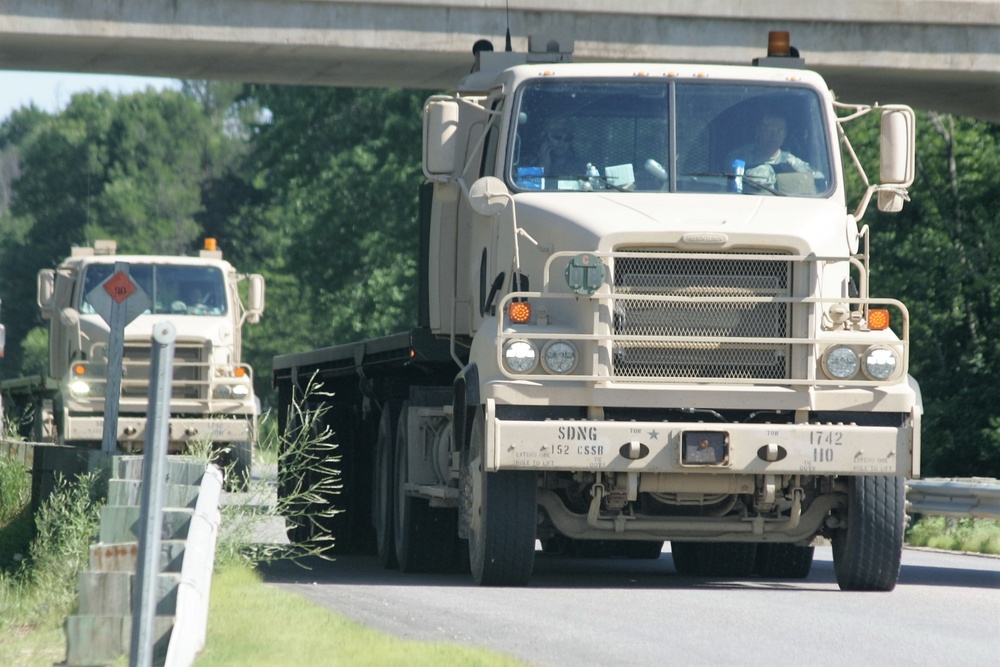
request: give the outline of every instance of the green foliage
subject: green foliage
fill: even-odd
[[[0,280],[13,359],[5,361],[5,376],[21,372],[20,340],[40,322],[35,303],[35,276],[40,268],[52,268],[69,253],[71,246],[99,239],[116,239],[122,252],[184,254],[197,245],[203,230],[197,218],[204,208],[204,190],[238,163],[246,143],[239,137],[226,134],[225,118],[208,113],[203,101],[173,90],[151,91],[116,96],[106,92],[76,94],[63,112],[52,116],[28,109],[16,112],[0,126],[0,165],[16,158],[7,168],[13,193],[8,211],[0,207],[0,231],[9,230],[0,257],[4,270]]]
[[[0,452],[0,569],[7,569],[13,561],[12,556],[27,545],[27,540],[21,540],[26,534],[21,530],[11,531],[11,526],[16,524],[21,518],[30,501],[31,483],[29,473],[20,461]]]
[[[251,353],[251,361],[257,369],[269,369],[272,355],[345,342],[409,329],[415,322],[418,187],[423,179],[420,165],[421,107],[426,94],[394,90],[251,86],[246,93],[269,112],[269,121],[256,125],[251,139],[252,157],[245,176],[253,192],[230,226],[234,235],[242,240],[237,244],[241,265],[253,266],[268,278],[268,310],[262,324],[247,331],[247,345],[266,354]]]
[[[908,530],[907,543],[916,546],[923,546],[941,549],[991,554],[1000,554],[1000,521],[986,519],[968,518],[959,519],[940,517],[924,517]]]
[[[77,574],[86,569],[89,559],[89,544],[99,529],[99,509],[104,500],[105,483],[97,475],[89,474],[80,476],[71,481],[59,477],[54,491],[42,504],[35,517],[35,535],[28,549],[28,557],[12,575],[4,577],[0,582],[0,628],[5,623],[24,623],[50,625],[60,623],[76,601]]]
[[[48,372],[49,350],[49,330],[44,327],[36,327],[28,331],[21,344],[22,353],[21,362],[21,372],[25,375],[37,375],[46,376]]]
[[[995,435],[1000,406],[996,400],[995,379],[1000,373],[1000,318],[996,312],[1000,299],[1000,126],[964,119],[922,113],[918,115],[917,173],[911,192],[912,199],[900,214],[878,214],[873,222],[873,283],[882,294],[891,294],[907,303],[911,320],[911,372],[921,384],[926,412],[924,422],[924,473],[942,476],[967,475],[1000,476],[1000,447]]]

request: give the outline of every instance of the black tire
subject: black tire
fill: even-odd
[[[717,543],[707,543],[703,545],[702,557],[705,563],[706,575],[711,577],[738,578],[748,577],[752,574],[755,561],[757,544],[753,543],[731,542],[721,542]]]
[[[753,573],[757,545],[753,543],[729,542],[672,542],[671,548],[676,572],[686,576],[700,576],[726,578],[741,578],[749,576]]]
[[[569,539],[565,554],[581,558],[603,559],[607,558],[611,558],[617,555],[617,545],[615,541],[611,540],[591,540]]]
[[[892,591],[898,581],[905,527],[905,483],[902,477],[865,476],[848,478],[848,502],[845,526],[837,530],[832,537],[834,568],[838,585],[842,590],[861,591]]]
[[[252,471],[252,457],[253,447],[251,442],[246,441],[231,443],[225,446],[225,450],[220,454],[219,463],[224,473],[224,490],[231,492],[245,492],[249,489]]]
[[[671,553],[675,571],[682,576],[699,576],[702,574],[701,570],[700,551],[701,543],[695,542],[687,542],[671,541]]]
[[[631,559],[648,560],[654,560],[660,558],[664,544],[664,541],[633,541],[622,541],[618,543],[618,548],[619,552],[623,557]]]
[[[470,442],[463,452],[461,491],[462,520],[467,526],[470,565],[474,581],[479,585],[496,586],[522,586],[528,583],[533,569],[537,504],[536,475],[530,472],[506,470],[489,473],[485,468],[485,427],[483,411],[477,411],[471,430]]]
[[[389,400],[384,404],[379,423],[376,445],[373,485],[372,516],[378,560],[384,568],[395,568],[399,565],[396,558],[395,539],[393,531],[396,500],[395,487],[395,444],[396,426],[399,419],[401,403],[395,400]]]
[[[781,579],[806,579],[810,573],[814,555],[814,547],[803,547],[787,543],[768,543],[758,544],[754,568],[754,573],[764,578]]]

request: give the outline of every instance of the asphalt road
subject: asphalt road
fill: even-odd
[[[341,556],[334,562],[311,562],[309,571],[283,561],[265,570],[266,581],[379,630],[408,639],[452,642],[487,647],[544,667],[704,665],[890,665],[1000,665],[1000,558],[906,549],[899,584],[892,593],[844,593],[836,586],[830,548],[817,548],[812,574],[807,580],[720,580],[677,576],[667,547],[658,560],[584,559],[536,553],[535,573],[528,588],[483,588],[474,586],[469,575],[410,575],[380,568],[374,556]]]

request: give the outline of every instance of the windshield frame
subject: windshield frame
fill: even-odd
[[[837,187],[835,151],[837,137],[833,137],[822,93],[813,86],[802,82],[714,78],[710,80],[570,76],[527,81],[517,88],[509,114],[503,178],[512,192],[552,191],[557,192],[600,190],[606,192],[701,192],[829,198]],[[587,173],[588,161],[580,158],[569,178],[557,178],[554,187],[542,164],[542,142],[549,140],[546,121],[562,118],[558,113],[544,116],[545,95],[555,109],[561,96],[569,99],[574,88],[597,97],[601,87],[640,99],[659,100],[665,108],[663,119],[627,110],[616,119],[635,123],[633,146],[650,145],[648,156],[626,150],[624,164],[606,163]],[[776,166],[777,158],[763,167],[746,164],[743,179],[725,153],[748,142],[770,104],[785,104],[779,110],[787,117],[788,141],[806,157],[797,161],[806,164],[797,175],[782,177],[780,189],[775,184],[775,171],[793,171],[788,165]],[[599,124],[615,118],[609,104],[606,109],[593,108],[589,113],[580,113],[578,108],[564,117],[596,121],[602,132],[613,136],[616,129]],[[721,99],[711,116],[703,117],[693,112],[680,116],[680,110],[700,96],[710,98],[713,93]],[[696,128],[704,134],[703,159],[693,168],[690,148]],[[663,136],[655,137],[647,128],[640,137],[639,123],[644,121],[664,123]],[[586,142],[569,133],[573,147],[584,148],[576,154],[589,155]],[[609,153],[607,146],[619,147],[608,140],[600,159]],[[780,153],[797,157],[782,144]],[[594,101],[586,101],[582,108],[594,107]],[[539,152],[530,159],[532,147]],[[661,180],[650,180],[655,172]],[[732,102],[724,104],[727,94]]]
[[[229,312],[229,299],[226,284],[225,273],[221,267],[209,265],[147,262],[129,262],[129,275],[147,295],[150,307],[142,314],[209,316],[226,316]],[[74,296],[74,305],[82,315],[89,315],[97,312],[87,299],[88,294],[114,273],[115,264],[103,262],[90,262],[80,268],[79,293]],[[201,289],[200,297],[193,294],[196,288]]]

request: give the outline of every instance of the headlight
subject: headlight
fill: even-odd
[[[80,380],[75,380],[69,383],[69,389],[71,396],[78,398],[88,397],[90,393],[90,387],[87,382]]]
[[[514,340],[505,344],[503,352],[505,364],[509,370],[515,373],[529,373],[536,367],[538,354],[536,349],[530,342],[523,340]]]
[[[869,379],[879,381],[887,380],[893,376],[899,366],[899,361],[897,353],[893,348],[885,346],[873,346],[864,353],[862,368],[863,372]]]
[[[542,364],[548,371],[554,374],[565,374],[569,373],[576,367],[577,361],[577,352],[575,348],[571,343],[564,341],[552,341],[543,348],[542,355]]]
[[[249,394],[250,391],[248,386],[240,384],[232,387],[232,393],[234,398],[241,399],[246,398]]]
[[[223,384],[217,386],[215,390],[216,397],[222,399],[228,399],[232,397],[233,393],[233,388],[229,385]]]
[[[828,376],[834,379],[849,379],[855,375],[859,366],[859,361],[855,352],[849,348],[841,346],[828,349],[823,358],[823,367]]]

